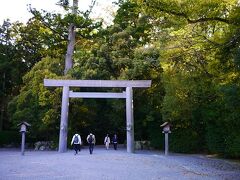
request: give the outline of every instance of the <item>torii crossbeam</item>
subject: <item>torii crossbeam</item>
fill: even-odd
[[[127,152],[134,153],[134,130],[133,107],[133,92],[132,88],[146,88],[151,86],[151,80],[64,80],[44,79],[44,86],[55,87],[63,87],[62,101],[61,118],[60,126],[59,145],[59,152],[67,152],[67,139],[68,117],[68,110],[69,98],[126,98],[126,112],[127,146]],[[70,87],[109,87],[116,88],[116,87],[123,88],[127,89],[121,93],[86,92],[76,92],[70,91]]]

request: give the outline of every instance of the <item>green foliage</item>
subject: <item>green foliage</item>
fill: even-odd
[[[226,151],[226,156],[230,156],[236,158],[238,158],[240,155],[240,137],[238,133],[236,132],[233,133],[229,135],[228,136],[226,140],[226,148],[225,153]]]
[[[149,116],[148,119],[148,129],[147,127],[148,132],[147,133],[149,134],[149,138],[151,146],[152,147],[156,149],[160,149],[163,150],[164,148],[164,135],[159,127],[160,121],[160,120],[157,121],[153,119],[149,121]]]
[[[20,131],[19,133],[16,129],[16,131],[1,131],[0,134],[0,147],[3,147],[5,145],[14,145],[16,146],[20,144],[21,140],[21,136]]]
[[[161,61],[164,71],[164,86],[166,90],[162,111],[164,121],[170,121],[173,125],[173,132],[176,132],[176,137],[172,137],[171,147],[174,151],[187,152],[194,152],[204,150],[213,153],[218,153],[234,157],[239,157],[239,147],[236,145],[239,140],[237,133],[239,127],[239,108],[239,65],[238,61],[239,51],[239,17],[239,4],[235,1],[206,1],[202,0],[196,1],[186,0],[180,1],[170,0],[150,1],[132,0],[140,6],[143,12],[151,17],[156,29],[156,33],[151,35],[160,41],[155,43],[160,47]],[[202,147],[197,146],[202,143]]]
[[[219,153],[224,153],[225,141],[224,141],[226,137],[227,133],[222,131],[222,126],[217,124],[218,123],[212,124],[209,123],[206,129],[206,138],[208,150],[212,153],[218,152]]]
[[[205,149],[204,145],[204,137],[200,135],[200,137],[197,131],[192,129],[189,127],[190,128],[172,129],[173,133],[170,134],[169,141],[170,145],[169,149],[170,149],[175,152],[188,153],[192,153],[201,152]]]
[[[16,97],[9,103],[9,111],[10,117],[14,127],[23,120],[31,124],[30,132],[30,136],[33,137],[43,139],[48,139],[52,134],[56,134],[56,127],[60,125],[57,124],[60,111],[60,93],[59,89],[47,90],[43,85],[43,78],[57,78],[61,74],[63,70],[63,66],[59,59],[45,58],[34,66],[31,71],[30,71],[23,77],[24,85],[21,90],[21,93]]]

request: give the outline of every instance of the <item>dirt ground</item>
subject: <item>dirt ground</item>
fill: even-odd
[[[137,151],[133,154],[127,153],[125,149],[121,148],[116,151],[112,149],[106,150],[102,147],[95,147],[93,154],[91,156],[86,146],[79,154],[75,155],[72,149],[65,153],[59,153],[56,151],[39,151],[27,150],[22,157],[19,149],[0,149],[0,179],[3,180],[35,180],[42,179],[51,180],[55,179],[80,180],[176,180],[182,179],[201,180],[222,180],[220,179],[228,180],[240,180],[240,164],[235,162],[219,159],[211,158],[201,155],[171,154],[171,153],[166,157],[163,152],[155,151]]]

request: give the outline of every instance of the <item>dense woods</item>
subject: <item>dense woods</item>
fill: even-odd
[[[40,140],[52,140],[58,143],[61,105],[61,88],[47,88],[43,86],[43,78],[67,79],[122,80],[152,80],[151,88],[138,90],[134,90],[135,140],[150,140],[152,148],[163,149],[163,137],[160,125],[167,120],[172,126],[172,132],[170,136],[170,151],[192,153],[198,152],[215,153],[234,158],[240,158],[240,48],[239,44],[240,36],[240,5],[237,0],[119,0],[117,3],[119,7],[111,25],[103,27],[101,22],[89,18],[89,12],[80,12],[76,15],[69,13],[63,15],[30,9],[34,16],[25,24],[18,22],[3,21],[0,30],[0,134],[17,131],[16,125],[23,120],[31,124],[29,135],[33,141]],[[124,100],[102,99],[71,99],[69,111],[69,136],[78,131],[84,138],[90,130],[95,133],[99,144],[106,133],[118,133],[122,144],[125,140],[125,104]],[[73,22],[76,27],[76,40],[73,61],[73,68],[64,76],[64,61],[67,45],[68,27]],[[122,89],[110,89],[78,88],[78,91],[119,91]]]

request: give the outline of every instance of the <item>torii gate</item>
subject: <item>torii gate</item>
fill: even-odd
[[[133,107],[133,92],[132,88],[149,87],[151,86],[151,80],[64,80],[44,79],[44,86],[55,87],[63,87],[62,97],[61,120],[60,124],[59,145],[59,152],[67,152],[67,138],[68,118],[68,114],[69,98],[126,98],[126,113],[127,147],[127,152],[134,153],[134,130]],[[70,87],[113,87],[126,88],[126,90],[121,93],[97,92],[77,92],[69,91]]]

